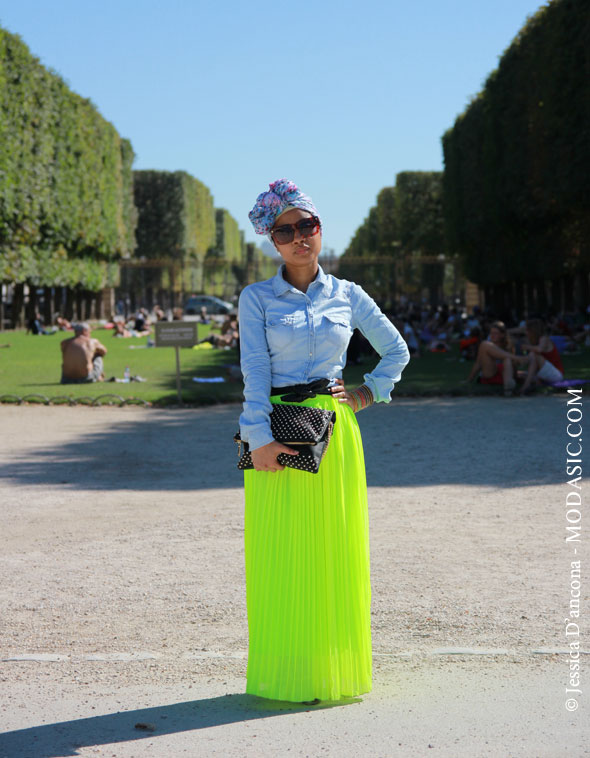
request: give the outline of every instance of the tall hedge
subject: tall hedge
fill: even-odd
[[[371,208],[367,217],[357,230],[347,249],[340,260],[339,270],[341,274],[362,284],[375,297],[384,301],[391,301],[397,289],[398,294],[411,288],[413,293],[421,287],[431,289],[431,299],[435,300],[442,282],[443,268],[441,264],[424,263],[419,260],[424,256],[436,256],[445,252],[442,204],[441,172],[406,172],[397,174],[395,186],[383,188],[378,194],[376,205]]]
[[[442,172],[406,171],[398,174],[396,178],[395,201],[396,231],[403,250],[437,255],[445,251],[444,225],[442,203]]]
[[[216,226],[213,199],[207,187],[185,171],[170,172],[164,171],[145,170],[134,172],[134,196],[138,214],[136,256],[161,259],[170,258],[184,261],[189,259],[202,260],[209,251],[216,248]]]
[[[235,262],[240,262],[243,256],[243,241],[241,233],[236,220],[232,216],[226,209],[219,208],[215,210],[216,224],[216,246],[215,251],[217,255],[225,260]]]
[[[531,17],[501,58],[497,69],[489,75],[483,90],[442,138],[445,164],[444,181],[446,231],[450,247],[461,255],[467,277],[482,285],[537,279],[552,280],[576,271],[590,271],[590,197],[588,185],[590,163],[590,3],[585,0],[552,0]]]
[[[132,148],[98,112],[91,102],[72,92],[58,75],[44,68],[18,36],[0,28],[0,277],[3,281],[22,282],[27,280],[44,285],[78,284],[88,289],[100,289],[113,275],[108,263],[133,252],[135,217],[131,187]]]

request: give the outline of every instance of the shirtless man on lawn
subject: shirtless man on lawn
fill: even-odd
[[[74,326],[75,336],[61,342],[62,357],[63,359],[61,384],[86,383],[104,381],[103,364],[103,357],[107,352],[106,347],[97,339],[90,337],[90,326],[86,323],[79,323]]]

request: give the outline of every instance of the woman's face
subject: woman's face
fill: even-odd
[[[322,237],[321,236],[321,230],[312,236],[304,238],[296,228],[294,238],[292,242],[284,244],[278,244],[273,240],[276,248],[288,267],[305,267],[316,263],[321,250]],[[280,215],[277,219],[273,228],[279,227],[284,225],[295,224],[302,219],[311,217],[312,213],[299,209],[292,209]]]
[[[490,339],[494,344],[498,344],[502,343],[504,335],[499,328],[495,327],[491,327],[489,335]]]

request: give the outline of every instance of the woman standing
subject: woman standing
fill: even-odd
[[[245,402],[240,419],[241,438],[249,443],[255,469],[245,470],[245,558],[249,645],[246,692],[267,698],[315,704],[321,700],[336,700],[370,691],[372,670],[367,492],[362,444],[354,412],[373,402],[386,402],[410,357],[404,339],[360,286],[325,274],[318,262],[321,246],[321,220],[311,200],[291,182],[281,178],[260,195],[249,216],[257,233],[268,235],[284,261],[273,279],[246,286],[239,299],[239,317]],[[274,390],[297,386],[305,406],[336,411],[335,429],[317,475],[280,465],[278,453],[297,455],[297,451],[272,439],[269,417],[274,403],[284,402]],[[365,384],[349,393],[340,380],[350,337],[357,326],[382,357],[374,371],[364,376]],[[328,388],[318,393],[316,380],[327,379]],[[316,381],[316,392],[301,387]]]

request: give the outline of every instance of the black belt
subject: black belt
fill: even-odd
[[[319,379],[307,384],[300,384],[282,387],[272,387],[270,394],[272,396],[281,395],[281,400],[288,402],[301,402],[306,399],[313,398],[318,394],[333,395],[329,388],[330,379]]]

